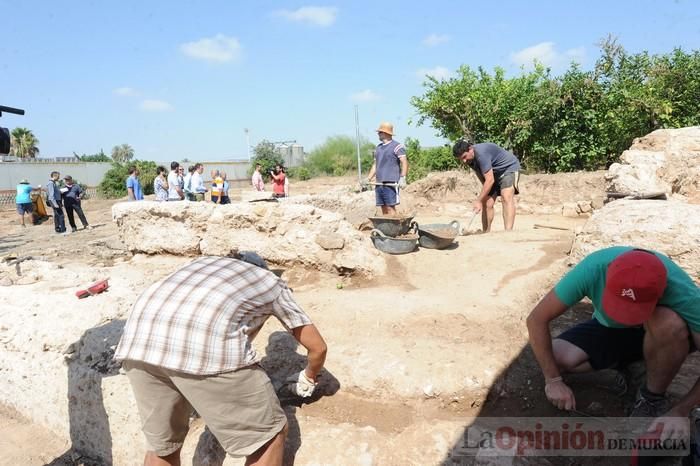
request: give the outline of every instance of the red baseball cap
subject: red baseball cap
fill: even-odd
[[[662,261],[654,254],[647,251],[635,249],[624,253],[619,256],[610,263],[607,270],[606,283],[602,298],[603,311],[613,320],[624,325],[639,325],[648,320],[657,306],[658,301],[663,294],[667,284],[667,271]]]

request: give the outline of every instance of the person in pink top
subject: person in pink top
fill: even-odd
[[[262,176],[260,172],[261,168],[261,164],[256,164],[255,170],[252,176],[252,182],[253,188],[257,191],[264,191],[264,182]]]

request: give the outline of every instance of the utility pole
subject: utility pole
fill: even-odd
[[[358,173],[358,182],[362,185],[361,163],[360,142],[359,121],[358,110],[358,106],[356,105],[354,106],[355,114],[356,136],[357,163]]]
[[[251,160],[250,147],[249,130],[248,128],[244,128],[244,132],[246,136],[246,145],[248,161],[250,162]]]

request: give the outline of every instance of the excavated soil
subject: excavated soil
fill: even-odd
[[[444,251],[421,249],[409,255],[387,256],[388,274],[377,277],[342,277],[301,267],[283,272],[298,300],[314,321],[330,346],[321,397],[304,405],[280,395],[291,425],[284,464],[385,465],[476,464],[460,455],[462,433],[477,416],[562,416],[544,398],[541,374],[527,344],[526,315],[564,272],[575,230],[586,218],[566,218],[559,215],[518,215],[514,232],[504,232],[499,205],[492,234],[457,237],[454,244]],[[0,465],[10,464],[62,466],[91,463],[71,453],[68,447],[79,439],[81,431],[104,421],[115,433],[123,419],[136,420],[136,414],[118,411],[128,407],[104,403],[102,418],[84,420],[72,412],[70,426],[44,419],[29,405],[47,402],[35,383],[44,383],[43,358],[62,358],[65,348],[52,341],[66,319],[76,326],[73,332],[89,334],[101,320],[93,315],[106,315],[108,324],[122,320],[139,292],[189,259],[175,256],[133,256],[125,251],[111,222],[109,201],[94,200],[85,202],[87,218],[97,228],[65,236],[54,235],[52,222],[23,229],[16,225],[16,216],[12,210],[0,211],[0,256],[14,258],[31,257],[18,266],[0,268],[0,345],[7,355],[0,367],[8,385],[0,393],[26,409],[20,414],[7,408],[0,411]],[[413,204],[405,208],[422,223],[469,223],[472,193],[460,193],[460,184],[447,176],[433,190],[426,184],[408,187]],[[594,415],[623,415],[634,394],[617,394],[608,373],[576,377],[576,393],[580,409]],[[521,202],[544,205],[549,198],[559,203],[565,192],[590,198],[598,194],[598,179],[592,175],[576,184],[575,177],[563,177],[564,188],[557,188],[559,179],[532,178],[537,197],[521,196]],[[275,322],[268,323],[255,341],[266,369],[276,377],[290,361],[276,359],[277,351],[286,345],[295,348]],[[73,292],[91,281],[108,276],[112,278],[110,292],[90,298],[84,319],[71,317],[71,307],[44,312],[47,303],[69,303]],[[582,458],[508,459],[493,464],[628,465],[626,458]],[[326,178],[292,184],[292,194],[318,194],[355,181],[350,178]],[[143,452],[142,440],[135,436],[131,444],[121,445],[109,439],[114,464],[137,464]],[[183,456],[183,464],[189,464],[206,436],[201,421],[195,420]],[[554,333],[591,316],[591,307],[583,303],[554,322]],[[105,369],[102,396],[119,397],[112,367],[92,364]],[[678,395],[692,380],[692,376],[677,381],[672,392]],[[231,459],[207,464],[243,464]],[[691,360],[685,369],[692,373],[698,365]],[[294,364],[303,366],[303,356],[294,356]],[[57,403],[68,404],[70,400],[59,397]]]

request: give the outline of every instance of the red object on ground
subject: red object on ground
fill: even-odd
[[[642,466],[654,464],[654,457],[648,456],[644,456],[640,457],[637,447],[632,452],[630,460],[630,466]],[[642,441],[646,440],[651,441],[660,439],[662,429],[658,429],[653,432],[649,432],[637,438],[638,441]]]
[[[84,298],[101,293],[108,289],[109,286],[107,278],[103,280],[99,280],[91,285],[86,289],[76,291],[76,296],[80,299]]]

